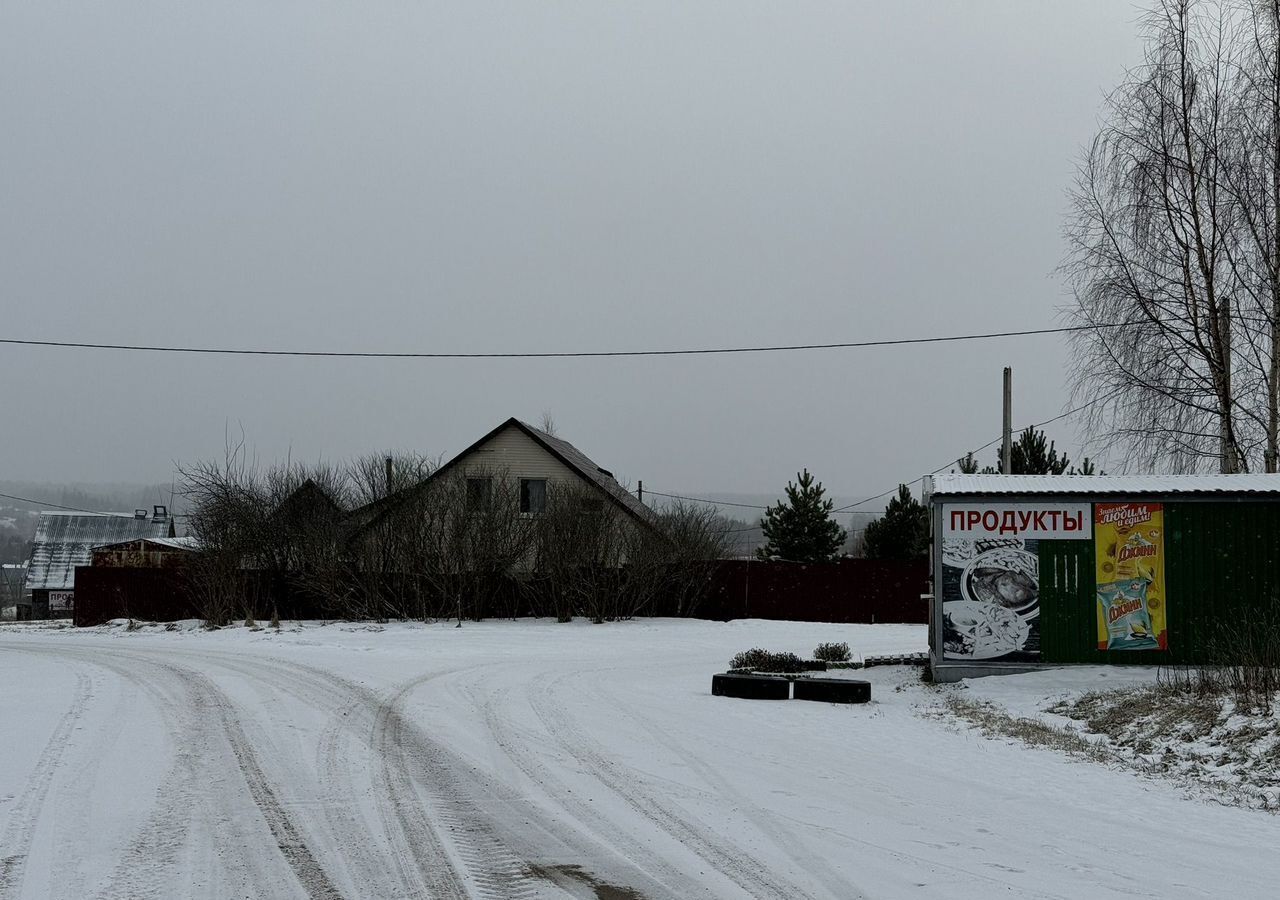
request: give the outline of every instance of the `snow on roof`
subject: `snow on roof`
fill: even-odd
[[[199,550],[199,540],[193,534],[180,537],[158,537],[148,536],[131,538],[118,542],[97,545],[94,549],[108,549],[141,540],[151,544],[173,549],[186,550]]]
[[[953,473],[932,476],[932,494],[937,495],[975,495],[979,494],[1034,495],[1038,494],[1113,495],[1216,494],[1221,493],[1280,494],[1280,474],[1182,475],[1039,475],[959,474]]]
[[[179,536],[181,537],[148,538],[149,542],[177,549],[197,550],[200,546],[198,538],[194,535]]]
[[[25,584],[27,590],[69,590],[73,588],[75,567],[89,565],[94,547],[141,538],[168,538],[171,519],[136,517],[132,514],[42,512],[38,522]]]

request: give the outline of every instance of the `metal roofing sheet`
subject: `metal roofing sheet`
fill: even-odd
[[[942,474],[932,477],[932,493],[941,495],[1002,494],[1032,495],[1036,494],[1115,495],[1211,494],[1225,493],[1280,494],[1280,474],[1184,475],[1056,475]]]
[[[145,541],[150,544],[165,548],[181,550],[200,550],[199,540],[193,535],[178,537],[157,537],[149,535],[140,538],[132,538],[108,544],[101,544],[95,545],[94,549],[100,550],[109,549],[130,544],[140,540]]]
[[[129,514],[102,514],[43,512],[38,522],[25,584],[26,590],[71,590],[74,586],[75,567],[90,565],[93,547],[140,538],[168,538],[170,519],[139,518]]]

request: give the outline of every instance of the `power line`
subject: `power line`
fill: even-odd
[[[667,493],[646,488],[645,493],[683,501],[701,503],[712,505],[762,510],[767,510],[769,506],[722,501]],[[1061,420],[1103,401],[1106,397],[1099,397],[1049,419],[1023,427],[1016,430],[1037,429]],[[899,487],[895,487],[851,504],[834,509],[833,513],[847,512],[871,502],[884,498],[898,491]],[[968,452],[975,455],[1002,441],[1002,435]],[[958,458],[948,461],[928,474],[932,475],[940,473],[957,462]],[[757,526],[737,531],[756,530]],[[899,484],[917,480],[913,478],[906,482],[900,482]],[[732,531],[725,533],[736,533]]]
[[[133,514],[88,509],[47,502],[35,499],[0,493],[0,498],[28,503],[43,509],[53,509],[98,515],[115,516],[123,518],[133,518]]]
[[[592,351],[502,352],[420,352],[295,350],[125,344],[0,338],[0,344],[50,348],[111,350],[116,351],[252,356],[339,358],[417,359],[512,359],[634,357],[716,355],[843,349],[911,345],[1070,333],[1115,327],[1119,325],[1106,323],[1039,329],[926,337],[828,343],[675,349]]]
[[[99,515],[107,515],[132,518],[132,514],[87,509],[4,493],[0,493],[0,498],[26,503],[41,508],[53,509]],[[767,510],[769,506],[716,500],[673,494],[650,489],[646,489],[645,493],[688,502],[760,510]],[[1061,420],[1103,401],[1106,397],[1100,397],[1049,419],[1021,428],[1040,428]],[[897,486],[881,493],[849,505],[834,509],[833,513],[845,512],[887,496],[899,490]],[[976,454],[999,442],[1002,438],[998,437],[970,452]],[[729,530],[723,533],[729,534],[757,530],[760,525],[753,525],[746,528]],[[929,474],[937,474],[955,463],[952,459]],[[172,518],[185,517],[170,512]]]
[[[1107,397],[1098,397],[1079,406],[1046,420],[1016,430],[1023,431],[1029,429],[1038,429],[1066,418],[1103,401]],[[881,499],[897,491],[898,487],[894,488],[853,504],[832,511],[843,512],[876,500]],[[969,452],[975,455],[1001,441],[1004,436],[1000,436]],[[931,475],[939,473],[958,462],[958,460],[951,460],[929,473]],[[901,484],[910,482],[899,482]]]
[[[763,510],[767,510],[768,506],[724,501],[718,501],[706,499],[666,493],[645,488],[644,493],[683,501],[712,504],[719,506],[727,506]]]

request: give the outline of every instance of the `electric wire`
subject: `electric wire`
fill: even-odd
[[[740,354],[847,349],[957,342],[1070,333],[1118,327],[1120,323],[1094,324],[1023,330],[923,337],[826,343],[671,349],[588,351],[472,352],[362,351],[295,350],[108,343],[7,338],[0,338],[0,344],[31,347],[160,353],[284,357],[402,359],[517,359],[655,357]]]
[[[768,510],[769,506],[722,501],[668,493],[645,488],[645,493],[689,502],[703,503],[711,505],[764,510]],[[1038,429],[1069,417],[1101,402],[1107,398],[1099,397],[1051,418],[1015,430]],[[913,478],[908,481],[902,482],[890,489],[856,502],[832,510],[833,514],[852,511],[859,507],[896,493],[901,485],[917,480]],[[968,452],[975,455],[1002,441],[1004,436],[1000,436]],[[931,471],[930,475],[938,474],[957,463],[963,456],[951,460]],[[748,528],[729,530],[723,533],[729,534],[759,529],[759,524]]]

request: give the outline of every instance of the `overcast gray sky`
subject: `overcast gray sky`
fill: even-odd
[[[1135,5],[1116,0],[567,3],[299,2],[109,3],[9,0],[0,5],[0,337],[334,350],[507,351],[635,349],[858,340],[1053,326],[1065,295],[1052,272],[1062,255],[1061,222],[1074,161],[1094,130],[1103,95],[1139,57]],[[560,433],[623,478],[673,492],[773,492],[804,465],[839,494],[873,492],[937,466],[998,433],[1001,366],[1014,366],[1017,422],[1042,420],[1065,410],[1065,344],[1055,336],[986,343],[754,356],[602,360],[370,361],[175,356],[0,347],[2,478],[65,481],[168,481],[174,462],[219,455],[227,428],[243,430],[260,458],[336,459],[387,447],[451,455],[507,417],[554,413]]]

